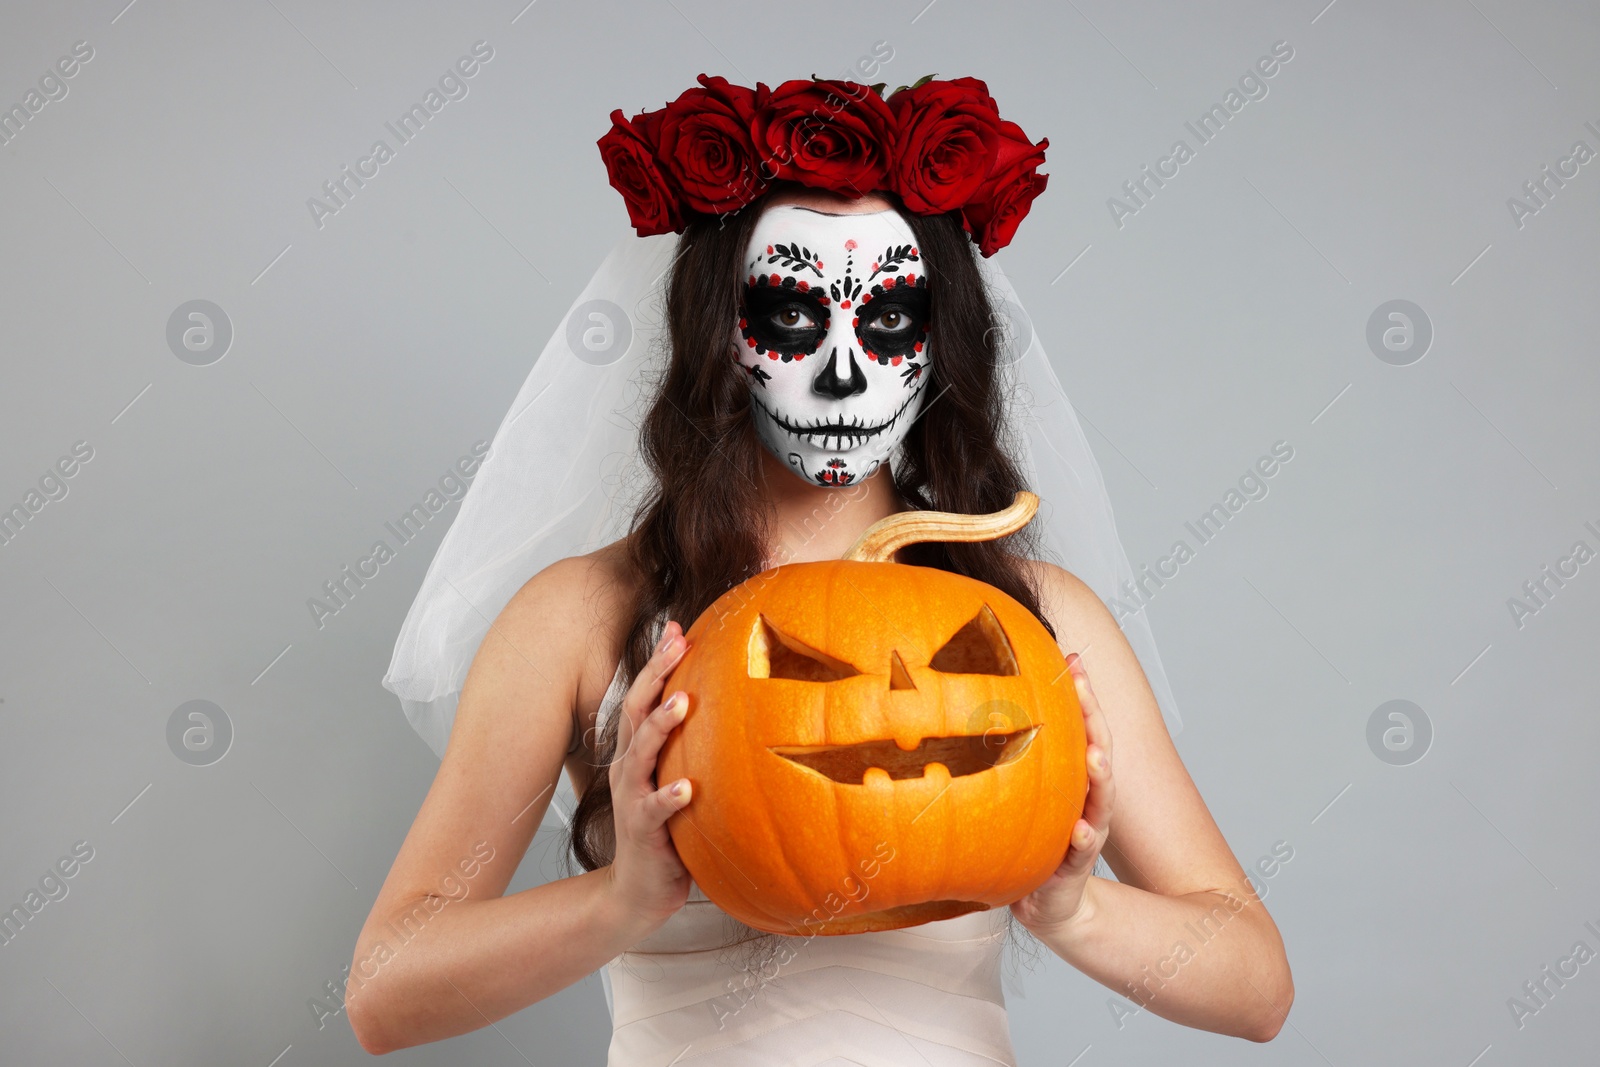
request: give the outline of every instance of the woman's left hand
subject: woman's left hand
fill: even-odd
[[[1072,673],[1086,728],[1088,788],[1081,818],[1075,824],[1067,853],[1058,868],[1037,890],[1009,905],[1014,916],[1037,935],[1046,930],[1060,930],[1087,918],[1087,887],[1097,860],[1109,836],[1114,790],[1110,767],[1111,741],[1109,726],[1091,688],[1077,652],[1067,656],[1068,668]]]

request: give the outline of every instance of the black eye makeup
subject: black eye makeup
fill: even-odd
[[[898,279],[890,277],[861,298],[854,319],[855,331],[866,355],[882,364],[900,365],[903,360],[919,358],[926,344],[930,304],[925,278],[909,275]]]
[[[739,327],[746,346],[756,352],[787,362],[803,358],[819,349],[828,328],[829,314],[827,299],[802,280],[774,274],[753,276],[745,290]]]

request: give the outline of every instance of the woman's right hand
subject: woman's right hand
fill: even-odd
[[[688,647],[680,625],[669,620],[657,649],[632,683],[622,703],[615,757],[608,768],[613,804],[616,848],[609,870],[612,887],[626,916],[654,931],[687,901],[691,878],[674,848],[666,823],[668,817],[691,801],[691,786],[686,778],[657,787],[655,777],[658,755],[670,732],[685,719],[688,697],[680,691],[663,693],[664,681]],[[664,706],[674,694],[678,698],[674,708]]]

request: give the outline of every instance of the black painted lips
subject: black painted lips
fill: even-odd
[[[795,436],[805,438],[837,438],[841,440],[849,439],[858,443],[869,439],[894,426],[910,404],[920,395],[921,389],[916,389],[887,421],[875,426],[863,426],[858,423],[835,422],[808,427],[796,424],[765,405],[756,401],[781,429]]]

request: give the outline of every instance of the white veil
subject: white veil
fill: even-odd
[[[526,580],[558,559],[591,551],[626,535],[635,504],[649,485],[637,451],[637,428],[665,357],[663,278],[677,249],[676,236],[623,237],[595,272],[543,349],[491,442],[491,447],[433,560],[398,636],[383,685],[399,697],[410,723],[442,758],[467,670],[492,621]],[[1003,347],[1008,433],[1025,485],[1041,499],[1035,519],[1042,557],[1074,573],[1108,603],[1135,577],[1118,535],[1102,475],[1077,418],[1012,285],[991,258],[977,258],[1007,331]],[[1145,614],[1141,610],[1121,621],[1173,736],[1181,730],[1181,719]]]

